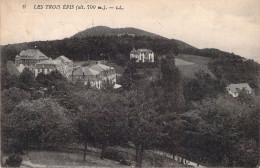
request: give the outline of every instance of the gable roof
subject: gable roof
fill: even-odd
[[[130,52],[131,53],[135,53],[137,51],[134,47]]]
[[[79,68],[73,72],[73,76],[74,75],[82,76],[84,72],[85,77],[86,76],[95,76],[101,74],[97,71],[95,71],[95,70],[88,67],[81,67]]]
[[[139,49],[136,51],[143,52],[152,52],[152,50],[148,49]]]
[[[102,64],[96,64],[99,66],[103,69],[106,70],[110,70],[115,68]]]
[[[24,50],[19,53],[21,54],[17,55],[18,58],[27,59],[50,59],[45,55],[38,49],[26,49],[24,52]]]
[[[72,62],[72,61],[63,55],[62,55],[57,58],[56,59],[56,60],[60,60],[64,62]]]
[[[250,86],[249,87],[248,83],[240,83],[236,84],[230,84],[226,87],[228,88],[234,93],[240,91],[244,89],[251,92],[252,90]]]
[[[99,64],[94,64],[90,66],[90,68],[95,70],[96,71],[101,72],[113,69],[115,68],[102,64],[98,63]]]
[[[100,73],[104,71],[104,69],[99,66],[97,65],[99,64],[93,64],[95,65],[91,65],[90,68],[94,69],[96,71],[100,72]]]
[[[153,51],[149,49],[137,49],[139,50],[132,49],[130,53],[130,54],[134,54],[147,53],[152,53]]]

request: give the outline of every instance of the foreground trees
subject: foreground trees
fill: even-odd
[[[259,105],[256,104],[250,107],[250,106],[233,98],[223,96],[217,97],[219,98],[208,100],[204,100],[201,105],[198,105],[196,109],[189,112],[199,116],[194,123],[196,122],[195,129],[189,131],[186,138],[187,142],[186,150],[190,150],[191,155],[190,157],[198,161],[206,162],[211,165],[236,166],[256,166],[258,161],[258,151],[257,146],[259,129],[257,119],[259,119]]]
[[[102,146],[101,159],[103,153],[107,146],[114,145],[118,145],[122,143],[127,141],[127,120],[126,116],[127,100],[122,96],[118,94],[102,92],[98,90],[90,90],[86,92],[79,92],[75,94],[75,98],[80,109],[82,109],[78,113],[77,126],[78,124],[78,130],[80,134],[80,138],[85,145],[85,153],[87,148],[86,147],[88,143],[100,144]]]
[[[27,148],[30,145],[37,145],[44,149],[46,144],[53,146],[64,144],[71,139],[72,132],[71,121],[66,115],[66,110],[58,104],[58,103],[51,99],[47,98],[48,99],[42,99],[30,101],[24,101],[17,105],[11,113],[7,115],[5,123],[6,127],[9,131],[7,136],[14,139],[18,140],[20,144],[23,148]]]
[[[154,104],[155,102],[153,98],[149,98],[140,92],[132,91],[133,92],[128,92],[127,95],[129,102],[129,107],[127,115],[128,118],[129,132],[130,135],[129,140],[133,142],[135,146],[136,150],[136,167],[142,167],[142,163],[144,150],[149,149],[151,149],[154,145],[158,143],[161,137],[162,125],[158,114],[154,109]]]
[[[160,82],[164,92],[163,94],[164,96],[164,100],[163,100],[166,104],[165,103],[164,107],[166,111],[181,113],[184,110],[185,106],[185,100],[183,94],[182,79],[181,74],[179,70],[175,65],[175,60],[173,56],[169,55],[166,56],[166,57],[162,59],[162,64],[161,69],[162,77]]]
[[[187,102],[196,101],[200,101],[206,98],[210,98],[215,97],[220,93],[224,93],[225,89],[225,85],[224,81],[220,81],[216,79],[211,75],[202,71],[199,72],[195,74],[195,78],[191,79],[187,79],[184,83],[184,95],[185,99]]]
[[[84,151],[84,160],[86,155],[87,145],[89,143],[100,144],[102,149],[101,154],[101,159],[107,146],[118,145],[128,143],[129,140],[134,143],[136,150],[136,166],[141,168],[144,149],[145,150],[150,148],[160,140],[160,124],[158,121],[158,116],[153,107],[155,102],[151,99],[145,99],[144,95],[141,94],[136,91],[132,91],[121,94],[96,90],[89,90],[86,92],[77,92],[75,95],[75,101],[77,101],[80,110],[78,114],[77,124],[81,142],[83,142],[85,146]]]

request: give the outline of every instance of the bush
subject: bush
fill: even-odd
[[[4,142],[4,147],[3,149],[5,153],[19,153],[19,154],[23,153],[23,147],[21,143],[17,140],[12,138],[8,139],[8,140]]]
[[[6,161],[6,165],[12,167],[20,167],[22,160],[22,158],[18,155],[16,154],[12,154],[14,155],[9,156]]]
[[[127,166],[131,165],[130,161],[126,160],[123,155],[120,154],[119,151],[115,150],[117,149],[108,148],[101,153],[102,157],[108,159],[116,161],[123,165],[129,165]]]

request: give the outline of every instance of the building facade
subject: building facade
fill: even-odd
[[[24,52],[24,50],[20,52],[20,54],[15,57],[15,64],[17,67],[22,66],[23,66],[34,72],[35,64],[49,59],[46,55],[45,55],[38,49],[29,49],[25,50]]]
[[[40,62],[35,64],[35,68],[34,73],[35,73],[35,77],[40,73],[48,74],[49,73],[56,70],[60,72],[64,77],[68,78],[69,74],[71,74],[73,67],[73,62],[64,56],[60,56],[54,60],[51,59],[43,61]]]
[[[99,89],[101,88],[102,81],[101,74],[97,71],[94,70],[89,67],[80,67],[76,69],[70,74],[68,80],[74,83],[78,81],[82,81],[86,86],[89,82],[92,87],[95,87]]]
[[[141,49],[135,50],[137,49],[133,48],[130,53],[130,59],[136,59],[136,62],[143,62],[141,63],[148,62],[154,62],[154,54],[152,50],[148,49]]]
[[[74,69],[71,73],[68,78],[70,82],[74,83],[78,81],[82,81],[86,86],[89,82],[90,83],[92,87],[97,87],[95,88],[101,89],[103,83],[108,81],[110,83],[114,85],[115,83],[116,85],[116,75],[115,70],[113,67],[107,66],[103,64],[99,63],[85,67],[79,67]]]
[[[73,69],[73,61],[69,60],[68,58],[63,55],[61,56],[60,56],[54,60],[61,61],[61,67],[60,65],[58,71],[62,74],[67,78],[68,78],[68,77],[71,73]]]
[[[54,71],[58,70],[60,65],[60,61],[55,61],[57,60],[48,59],[50,60],[43,61],[35,64],[35,69],[34,74],[35,72],[35,77],[38,76],[39,73],[48,74],[52,72],[53,71]]]
[[[97,63],[98,64],[91,65],[90,68],[95,70],[101,74],[102,80],[103,82],[107,81],[113,84],[117,83],[116,82],[116,73],[114,68],[103,64]]]

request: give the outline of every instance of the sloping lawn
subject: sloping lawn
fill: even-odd
[[[38,165],[53,166],[73,166],[71,167],[80,166],[86,166],[105,167],[126,167],[114,161],[106,159],[102,160],[100,159],[98,154],[89,151],[86,157],[86,161],[83,161],[83,154],[79,152],[66,152],[46,151],[28,151],[28,156],[32,164]]]
[[[208,65],[208,63],[212,61],[212,59],[208,57],[205,57],[196,55],[180,54],[181,55],[177,55],[176,58],[181,59],[185,61],[201,65]]]
[[[201,71],[205,71],[203,72],[210,74],[212,78],[213,77],[214,79],[214,76],[208,68],[207,66],[196,64],[192,64],[194,65],[177,65],[178,68],[184,76],[189,78],[193,78],[195,77],[195,73],[197,73]]]

